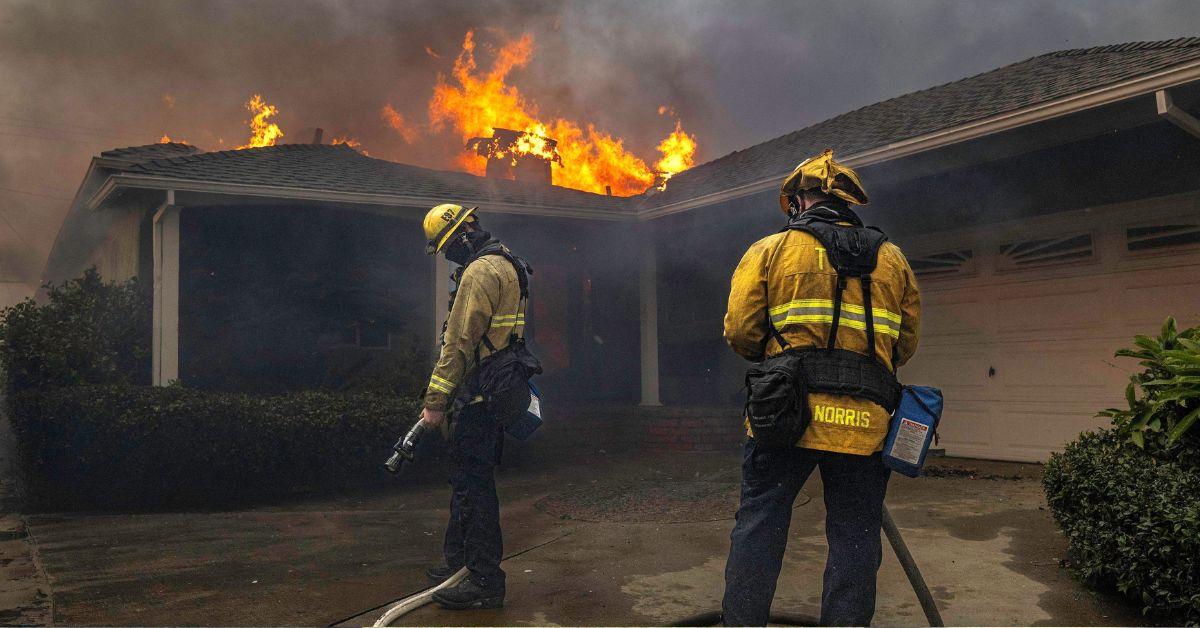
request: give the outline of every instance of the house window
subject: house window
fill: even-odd
[[[1000,269],[1009,270],[1040,267],[1079,261],[1092,258],[1094,254],[1093,238],[1091,234],[1076,234],[1072,235],[1021,241],[1003,245],[999,249],[999,258],[998,265]]]
[[[1200,224],[1180,223],[1126,228],[1126,242],[1127,250],[1134,252],[1190,247],[1200,244]]]
[[[974,257],[972,250],[967,249],[939,253],[912,258],[908,262],[916,275],[921,278],[933,278],[955,276],[967,274],[973,269],[972,261]]]

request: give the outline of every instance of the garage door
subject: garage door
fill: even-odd
[[[1194,197],[1145,202],[1138,207],[1073,213],[1037,221],[942,234],[905,247],[920,278],[924,309],[922,340],[916,358],[899,373],[903,381],[941,386],[947,399],[940,441],[949,455],[1039,462],[1084,431],[1107,424],[1094,413],[1121,404],[1127,379],[1136,366],[1133,360],[1112,358],[1115,349],[1130,345],[1133,335],[1156,333],[1167,315],[1175,315],[1183,325],[1200,325],[1200,207]]]

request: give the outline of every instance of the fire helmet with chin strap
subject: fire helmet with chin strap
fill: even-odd
[[[424,218],[423,227],[427,241],[426,254],[432,255],[441,252],[451,237],[464,222],[476,222],[477,218],[473,215],[478,207],[466,208],[458,204],[445,203],[433,207]]]
[[[784,213],[790,215],[799,208],[797,197],[804,190],[818,189],[822,192],[842,199],[850,203],[861,205],[868,203],[868,196],[854,170],[835,161],[832,149],[825,149],[820,155],[803,160],[785,180],[780,191],[780,207]]]

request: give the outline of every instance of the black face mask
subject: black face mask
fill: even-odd
[[[471,259],[491,238],[490,234],[485,231],[475,231],[462,233],[454,237],[452,241],[446,245],[445,255],[448,260],[459,265],[466,265]]]

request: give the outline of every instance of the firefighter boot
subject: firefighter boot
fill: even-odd
[[[439,603],[442,607],[453,610],[502,608],[506,591],[503,587],[493,589],[486,589],[479,585],[473,577],[469,577],[454,587],[440,591],[433,595],[433,600]]]
[[[439,584],[447,580],[459,570],[445,565],[426,568],[426,577],[435,583]]]

